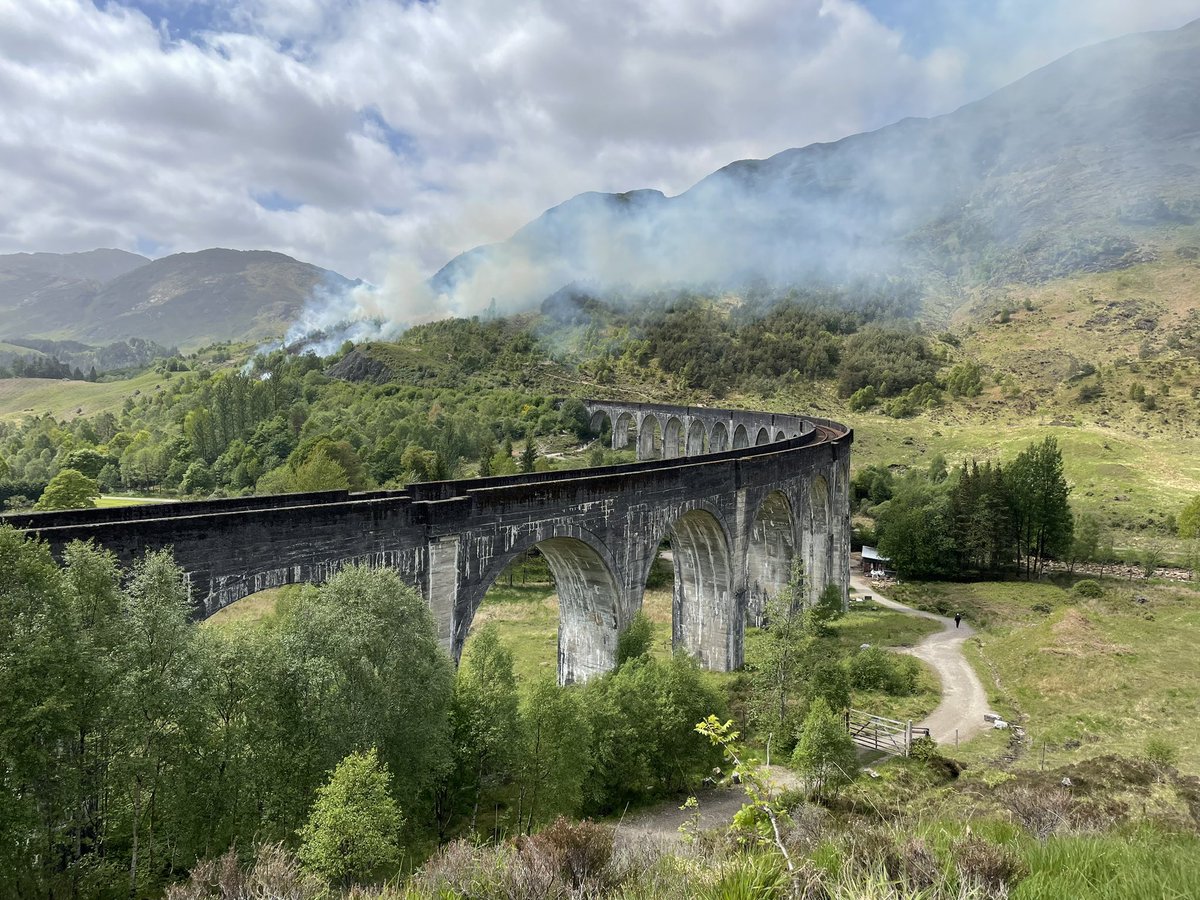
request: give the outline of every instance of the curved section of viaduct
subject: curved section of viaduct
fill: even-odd
[[[126,565],[146,551],[170,546],[187,576],[196,617],[201,619],[253,592],[290,583],[322,581],[347,563],[392,567],[426,596],[445,647],[458,659],[474,615],[487,590],[511,561],[535,546],[544,554],[554,575],[560,602],[559,679],[564,682],[582,680],[614,666],[618,636],[641,606],[645,583],[662,540],[670,538],[674,569],[673,640],[710,669],[729,670],[742,665],[744,625],[761,623],[766,601],[787,582],[794,558],[804,561],[810,602],[832,583],[847,597],[850,529],[847,491],[852,430],[829,420],[758,412],[587,400],[596,430],[610,423],[613,447],[637,446],[640,462],[601,468],[415,484],[402,491],[328,492],[57,513],[9,515],[8,522],[49,542],[57,554],[73,539],[92,540],[113,550]]]

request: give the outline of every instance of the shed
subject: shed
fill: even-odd
[[[861,552],[863,572],[869,576],[876,577],[887,575],[889,571],[891,560],[881,555],[876,548],[864,545]]]

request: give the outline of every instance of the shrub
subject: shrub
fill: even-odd
[[[1082,579],[1074,584],[1072,589],[1075,594],[1081,597],[1088,598],[1100,598],[1103,594],[1103,588],[1095,579]]]
[[[877,395],[875,389],[872,385],[868,385],[856,391],[850,396],[848,405],[850,410],[854,412],[868,410],[876,405],[877,399]]]
[[[823,698],[817,698],[812,702],[792,758],[793,763],[805,779],[811,792],[818,798],[826,798],[836,793],[837,789],[854,779],[858,766],[854,744],[846,730],[841,717],[833,712]]]
[[[1041,840],[1069,825],[1073,801],[1070,791],[1062,787],[1039,788],[1023,785],[1014,787],[1002,794],[1001,802],[1009,811],[1017,823]]]
[[[517,842],[523,860],[533,863],[534,868],[548,866],[557,872],[563,881],[571,887],[573,893],[590,894],[604,883],[606,870],[613,856],[614,836],[612,827],[595,823],[589,820],[573,823],[560,816],[555,822],[541,832]]]
[[[1152,736],[1145,742],[1144,753],[1145,759],[1160,772],[1177,764],[1179,756],[1178,748],[1168,740],[1157,736]]]
[[[875,690],[897,695],[908,695],[914,692],[919,666],[911,657],[897,655],[877,647],[869,647],[856,652],[849,662],[849,678],[851,686],[858,690]]]
[[[716,883],[701,888],[695,896],[704,900],[766,900],[791,896],[787,892],[789,880],[781,860],[775,854],[755,854],[734,859],[731,863],[724,867]]]
[[[932,737],[926,735],[912,741],[910,748],[910,757],[918,761],[927,762],[940,756],[936,742]]]
[[[346,883],[370,878],[393,868],[399,858],[398,835],[402,821],[400,812],[391,794],[388,770],[379,760],[373,747],[367,754],[352,753],[339,763],[327,784],[319,788],[308,823],[301,830],[300,858],[307,868],[330,881]]]
[[[618,638],[617,657],[616,661],[618,666],[628,660],[646,655],[650,652],[653,642],[653,628],[652,624],[643,611],[639,610],[634,616],[625,630],[621,632]]]
[[[294,898],[294,900],[307,900],[325,896],[327,886],[318,879],[304,871],[296,857],[281,845],[266,844],[258,846],[253,864],[246,867],[241,866],[236,849],[231,849],[218,859],[207,859],[196,864],[185,882],[169,887],[165,894],[165,900],[249,900],[266,897]]]
[[[1028,867],[1009,847],[997,845],[976,836],[970,836],[954,848],[954,862],[961,880],[968,885],[980,887],[991,896],[1008,896],[1008,890],[1028,874]]]

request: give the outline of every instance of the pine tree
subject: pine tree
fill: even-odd
[[[526,439],[526,441],[520,457],[520,471],[523,473],[530,473],[534,471],[536,462],[538,455],[536,446],[531,437]]]

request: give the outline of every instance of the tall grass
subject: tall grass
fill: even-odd
[[[1193,900],[1200,897],[1200,839],[1194,835],[1168,835],[1156,830],[1144,829],[1133,832],[1055,837],[1045,842],[1027,845],[1024,855],[1031,874],[1019,884],[1013,894],[1013,900],[1168,900]]]

